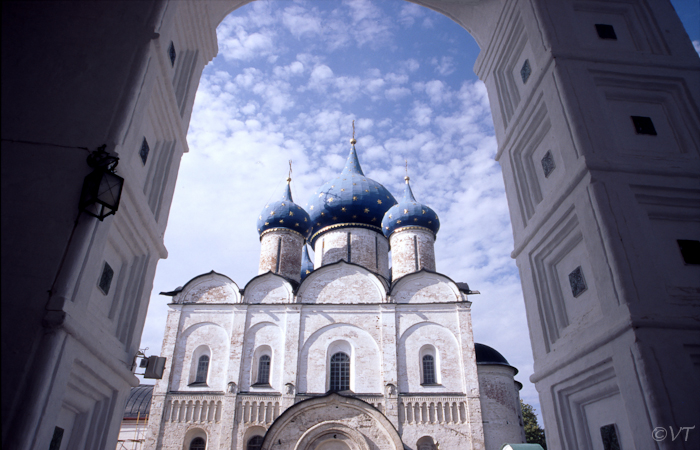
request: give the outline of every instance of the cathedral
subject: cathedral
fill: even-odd
[[[212,271],[196,277],[167,295],[172,297],[161,354],[168,360],[164,376],[154,387],[145,448],[161,449],[312,450],[499,450],[503,444],[525,442],[515,370],[497,350],[473,341],[469,295],[478,293],[436,271],[434,244],[441,223],[435,211],[415,199],[406,175],[404,195],[398,202],[383,185],[363,175],[353,139],[351,151],[340,175],[321,186],[303,208],[293,201],[289,182],[278,200],[265,205],[256,223],[261,243],[259,274],[241,288],[227,276]],[[313,262],[307,244],[314,250]]]

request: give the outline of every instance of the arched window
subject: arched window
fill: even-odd
[[[189,447],[189,450],[204,450],[205,448],[205,441],[202,437],[197,437],[192,440]]]
[[[195,383],[206,383],[207,379],[209,363],[209,356],[203,355],[199,358],[198,363],[197,370],[196,374]]]
[[[434,357],[431,355],[427,354],[422,357],[423,380],[423,384],[436,384],[435,369],[435,364]]]
[[[265,384],[265,385],[269,384],[270,366],[270,362],[271,360],[269,355],[263,355],[259,358],[258,371],[258,375],[256,384]]]
[[[350,357],[345,353],[339,352],[332,355],[330,362],[330,391],[341,391],[350,389]]]
[[[262,449],[263,437],[258,435],[251,438],[248,442],[246,450],[258,450]]]

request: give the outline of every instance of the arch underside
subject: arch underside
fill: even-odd
[[[321,397],[312,398],[295,404],[274,421],[265,436],[262,450],[269,450],[283,448],[293,450],[369,450],[377,448],[389,450],[403,450],[403,444],[397,431],[388,419],[380,412],[364,401],[354,398],[332,393]]]

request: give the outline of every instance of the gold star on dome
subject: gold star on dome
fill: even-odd
[[[438,218],[436,214],[435,217],[436,221]]]
[[[299,223],[295,223],[295,226],[298,227],[299,225]]]
[[[284,221],[283,220],[279,220],[279,223],[284,223]]]
[[[267,208],[269,207],[269,204],[268,204],[264,207]]]
[[[269,214],[272,215],[276,214],[275,213],[275,211],[273,211]]]
[[[341,209],[342,212],[345,212],[346,210],[345,206],[344,208],[343,206]]]
[[[310,210],[313,210],[314,208],[313,204],[311,207],[310,205]]]
[[[329,198],[328,201],[330,204],[333,200],[333,198]]]
[[[365,192],[369,192],[369,190],[367,189],[365,189]]]
[[[367,208],[365,208],[364,211],[365,213],[369,213],[371,211]]]
[[[315,225],[320,226],[320,222],[316,222],[318,223]]]
[[[433,221],[429,221],[428,224],[431,224],[432,222]]]
[[[424,210],[422,210],[422,214],[425,214],[427,212]]]
[[[325,216],[325,213],[323,212],[322,211],[321,216]]]
[[[417,218],[414,218],[414,222],[417,222]]]
[[[334,188],[336,186],[332,185],[331,188]]]
[[[323,194],[319,194],[319,198],[323,197]]]
[[[356,183],[353,183],[353,185],[356,185]]]
[[[289,214],[289,216],[293,216],[294,215],[292,211],[290,211]]]
[[[337,217],[334,216],[332,219],[333,220],[337,220]]]
[[[392,215],[391,214],[388,216],[391,220],[392,219]]]
[[[311,273],[309,270],[306,270],[306,273],[307,275]]]
[[[304,222],[307,222],[308,221],[307,218],[304,218]]]
[[[378,204],[382,204],[382,201],[378,199],[377,202]]]
[[[285,206],[285,203],[282,203],[281,206]]]
[[[265,222],[266,227],[268,224],[269,226],[269,222]]]
[[[353,196],[352,199],[354,201],[358,200],[357,199],[357,196]]]
[[[399,224],[403,221],[399,220],[396,220],[398,221],[395,223]]]
[[[355,215],[353,215],[352,218],[355,219],[358,217]]]
[[[389,227],[388,226],[384,228],[388,229],[386,230],[389,230]]]
[[[346,190],[343,188],[342,187],[341,192],[344,192]]]
[[[408,213],[408,209],[404,209],[404,214],[407,214]]]
[[[372,217],[372,222],[376,221],[377,220],[375,216],[373,219]]]
[[[259,220],[262,220],[262,216],[259,216]]]

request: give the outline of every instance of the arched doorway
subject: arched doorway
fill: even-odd
[[[403,450],[404,446],[396,429],[383,413],[361,400],[332,393],[321,397],[311,398],[298,403],[288,409],[274,421],[266,433],[262,448],[266,450],[282,443],[290,449],[301,450],[368,450],[372,448],[380,448],[390,450]],[[306,424],[300,428],[299,423]]]

